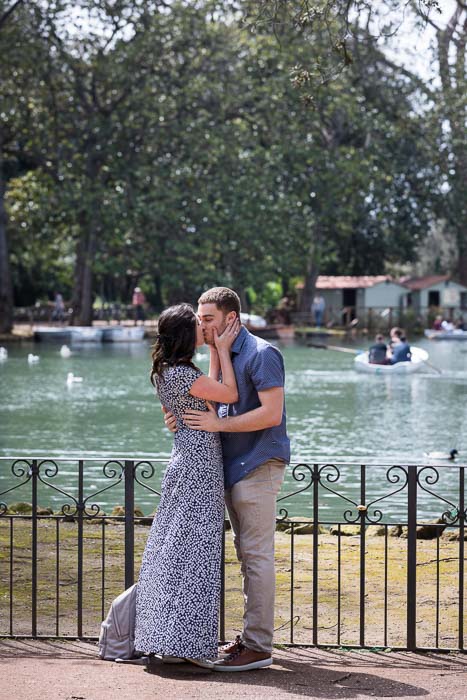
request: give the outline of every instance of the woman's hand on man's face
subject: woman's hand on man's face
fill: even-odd
[[[213,338],[215,347],[218,351],[225,350],[230,350],[232,345],[236,338],[240,330],[240,321],[236,316],[232,321],[228,323],[221,335],[218,335],[217,328],[213,328]]]

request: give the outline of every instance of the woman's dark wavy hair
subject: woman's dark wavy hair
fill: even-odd
[[[165,368],[181,364],[193,365],[192,360],[196,346],[196,330],[197,318],[193,307],[189,304],[183,303],[166,309],[161,313],[158,323],[158,334],[152,350],[152,368],[150,376],[151,382],[155,386],[156,377],[161,377],[162,373]]]

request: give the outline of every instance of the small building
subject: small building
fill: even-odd
[[[407,297],[407,288],[387,275],[371,276],[319,276],[316,285],[316,290],[324,299],[326,306],[325,317],[327,322],[331,322],[341,325],[348,325],[353,319],[358,318],[361,325],[370,325],[380,317],[389,321],[396,320],[406,303]]]
[[[402,278],[398,281],[407,288],[407,305],[413,309],[418,315],[423,316],[434,309],[448,318],[456,318],[467,315],[467,288],[451,279],[449,275],[428,275],[430,276]]]

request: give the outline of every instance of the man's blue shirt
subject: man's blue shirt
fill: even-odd
[[[219,417],[242,415],[261,406],[258,392],[277,387],[284,387],[285,376],[283,359],[279,350],[262,339],[254,336],[243,326],[232,347],[232,361],[237,383],[239,399],[235,404],[220,404],[218,410]],[[221,433],[224,463],[225,483],[226,488],[231,487],[260,465],[272,458],[282,459],[288,463],[290,459],[290,442],[286,433],[286,414],[284,405],[281,425],[252,432]]]
[[[391,364],[395,364],[400,362],[411,361],[411,356],[410,347],[407,342],[398,343],[393,347],[391,360]]]

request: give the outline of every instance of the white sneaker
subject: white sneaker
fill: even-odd
[[[148,665],[149,663],[149,656],[145,655],[144,655],[140,657],[129,658],[131,659],[116,658],[114,661],[117,663],[137,665]]]
[[[184,661],[200,667],[212,670],[214,667],[214,662],[206,659],[185,658]]]

